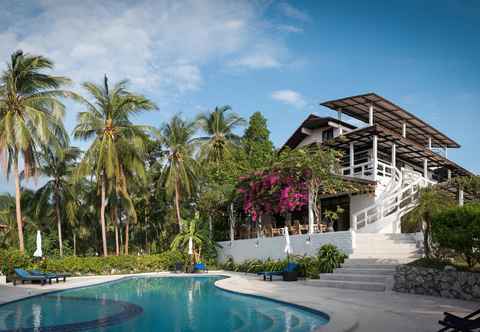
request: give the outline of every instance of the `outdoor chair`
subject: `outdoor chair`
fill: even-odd
[[[67,273],[53,273],[43,272],[36,270],[31,270],[30,273],[33,276],[43,276],[49,279],[50,284],[52,279],[56,279],[57,284],[61,278],[62,280],[63,278],[63,282],[66,282],[66,278],[71,276],[71,274]]]
[[[193,271],[194,273],[198,271],[199,272],[204,272],[208,273],[208,270],[205,264],[200,262],[199,263],[195,263],[194,266]]]
[[[263,276],[263,280],[267,281],[267,277],[271,282],[273,280],[273,276],[283,276],[284,280],[286,281],[290,281],[297,280],[296,275],[297,272],[299,268],[299,264],[289,262],[286,268],[281,271],[266,271],[258,272],[257,275],[259,275]]]
[[[477,310],[464,317],[460,317],[444,311],[444,319],[439,321],[440,326],[441,325],[445,327],[441,329],[440,328],[439,332],[453,331],[464,331],[462,332],[476,331],[480,329],[480,310]]]
[[[14,271],[15,271],[16,277],[13,281],[13,285],[15,286],[18,278],[21,282],[23,284],[27,281],[33,282],[34,281],[39,281],[43,287],[47,281],[51,284],[51,279],[49,279],[44,276],[33,275],[26,271],[20,268],[15,268]]]

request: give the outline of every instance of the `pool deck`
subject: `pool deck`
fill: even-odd
[[[209,273],[209,275],[225,275],[231,277],[217,281],[216,286],[226,290],[246,294],[261,296],[318,310],[329,314],[331,321],[319,331],[366,331],[437,331],[440,327],[437,322],[441,318],[444,311],[448,311],[460,314],[466,314],[480,307],[480,303],[435,297],[388,292],[372,292],[347,290],[309,286],[305,285],[300,282],[264,281],[253,275],[218,271]],[[76,277],[69,278],[66,283],[61,282],[43,286],[27,284],[14,286],[10,284],[0,287],[0,304],[48,292],[92,285],[120,279],[127,275],[117,275],[113,276],[98,276]],[[135,274],[134,276],[183,276],[183,274],[160,273]]]

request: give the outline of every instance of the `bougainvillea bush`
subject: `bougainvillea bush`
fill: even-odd
[[[282,214],[299,210],[308,205],[309,195],[312,200],[314,212],[318,221],[319,216],[318,197],[323,194],[333,194],[339,192],[353,192],[359,189],[343,180],[338,176],[339,162],[342,153],[329,149],[317,148],[305,148],[292,150],[286,149],[281,153],[278,159],[270,169],[256,172],[240,178],[238,191],[242,196],[244,213],[251,216],[254,222],[262,215],[270,213]]]
[[[243,195],[243,209],[244,213],[251,215],[253,221],[257,220],[260,215],[271,213],[277,213],[281,214],[298,210],[308,204],[308,190],[307,185],[304,179],[298,179],[293,176],[285,174],[278,169],[274,169],[261,172],[257,172],[247,177],[242,177],[240,187],[238,191]]]

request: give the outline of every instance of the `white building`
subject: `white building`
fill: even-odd
[[[322,210],[333,209],[338,205],[345,211],[334,224],[335,232],[321,233],[323,229],[314,223],[313,213],[309,211],[299,223],[307,226],[294,228],[292,239],[295,254],[314,254],[323,243],[334,243],[353,257],[413,257],[418,254],[415,250],[403,251],[389,248],[387,252],[372,249],[367,242],[377,239],[403,239],[410,244],[414,235],[402,235],[401,218],[415,206],[419,188],[440,183],[457,176],[474,175],[449,159],[447,153],[448,149],[461,147],[458,143],[409,112],[373,92],[367,94],[328,101],[320,104],[338,113],[338,118],[310,115],[284,144],[292,149],[313,144],[319,144],[343,151],[344,155],[341,172],[347,179],[371,184],[374,190],[367,194],[341,194],[321,200]],[[270,224],[270,231],[264,230],[255,234],[255,238],[246,239],[252,235],[244,237],[241,232],[237,232],[237,238],[221,243],[224,248],[221,253],[221,257],[231,256],[237,261],[252,258],[279,258],[284,257],[281,238],[273,235],[281,235]],[[343,115],[363,123],[357,127],[342,120]],[[287,226],[283,223],[279,229],[284,226],[296,227],[289,219]],[[269,220],[262,224],[268,230]]]

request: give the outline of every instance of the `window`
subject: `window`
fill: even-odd
[[[322,142],[324,142],[333,138],[334,137],[333,133],[333,128],[330,128],[323,131],[322,132]]]

